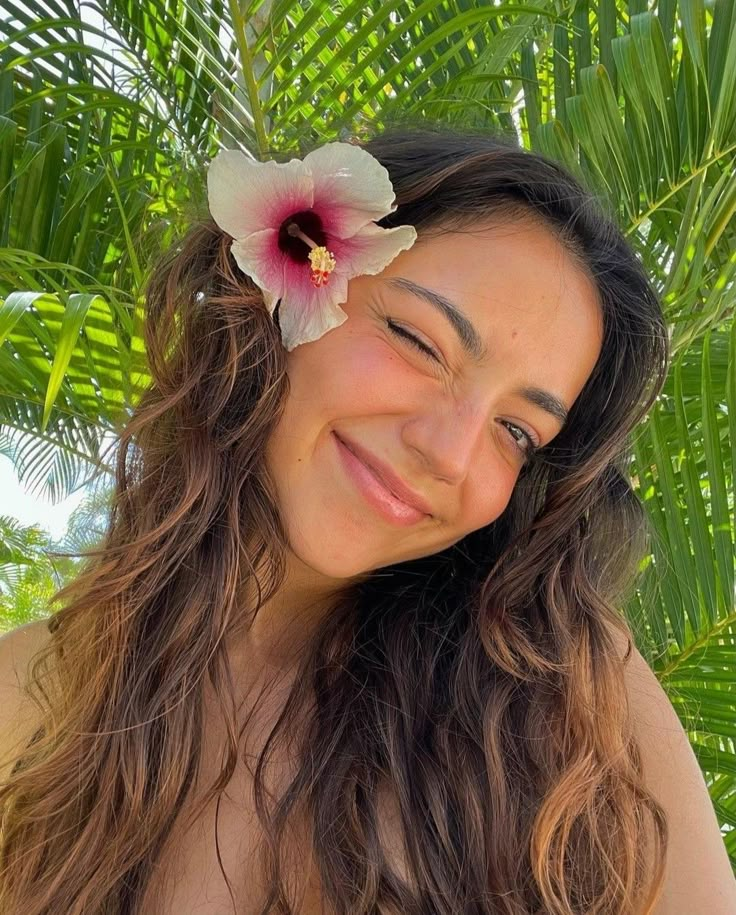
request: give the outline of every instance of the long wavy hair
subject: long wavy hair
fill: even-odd
[[[290,913],[285,835],[296,808],[306,810],[324,899],[337,915],[369,913],[546,915],[650,913],[662,888],[667,818],[643,782],[640,752],[633,731],[616,631],[633,645],[620,605],[633,586],[651,534],[628,473],[633,432],[661,392],[669,364],[668,336],[661,303],[635,253],[596,194],[559,164],[501,134],[402,122],[352,138],[387,167],[398,207],[379,226],[414,225],[420,236],[529,216],[543,221],[594,281],[603,311],[604,335],[599,359],[560,433],[521,471],[504,514],[440,553],[378,569],[340,593],[299,656],[299,672],[255,766],[255,792],[269,892],[260,913]],[[290,390],[277,320],[267,314],[259,288],[234,264],[227,236],[204,214],[149,272],[146,289],[145,340],[152,384],[120,428],[114,494],[105,535],[71,582],[55,594],[49,642],[35,657],[29,688],[42,715],[1,791],[0,911],[25,915],[119,915],[136,912],[158,858],[200,770],[206,683],[213,688],[227,724],[227,760],[201,805],[223,792],[238,762],[240,730],[227,645],[235,642],[284,580],[287,540],[263,454]],[[279,796],[270,796],[263,780],[276,746],[302,732],[296,774]],[[398,878],[380,836],[379,789],[392,798],[407,864],[406,880]]]

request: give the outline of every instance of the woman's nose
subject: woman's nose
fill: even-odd
[[[485,410],[466,401],[457,403],[420,414],[407,421],[402,430],[402,436],[404,443],[418,453],[428,473],[456,485],[466,477],[482,443],[482,438],[487,432],[488,417]]]

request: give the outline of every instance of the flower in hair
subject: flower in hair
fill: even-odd
[[[260,287],[269,314],[273,315],[279,301],[278,320],[285,349],[290,350],[302,343],[313,341],[344,322],[348,315],[338,306],[348,299],[348,279],[359,275],[380,273],[400,251],[412,247],[418,233],[412,225],[383,228],[374,223],[396,209],[394,193],[387,169],[368,151],[351,143],[330,142],[308,153],[303,160],[293,159],[286,163],[253,160],[239,150],[221,149],[209,165],[207,176],[209,209],[216,224],[233,238],[230,249],[237,264]]]

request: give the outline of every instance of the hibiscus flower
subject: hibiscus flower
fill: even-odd
[[[400,251],[411,248],[418,233],[411,224],[385,229],[374,223],[396,210],[394,193],[387,169],[365,149],[349,143],[330,142],[308,153],[303,160],[295,158],[286,163],[254,160],[237,149],[222,149],[211,162],[207,174],[209,210],[217,225],[232,237],[231,251],[236,263],[261,289],[268,312],[272,315],[280,302],[278,319],[284,345],[290,351],[299,344],[313,341],[344,322],[348,315],[338,306],[348,300],[348,279],[359,275],[380,273]]]

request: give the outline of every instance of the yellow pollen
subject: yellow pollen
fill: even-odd
[[[326,285],[329,279],[330,273],[335,269],[336,261],[332,253],[322,246],[317,246],[311,250],[308,256],[312,265],[311,280],[316,287],[320,287]]]

